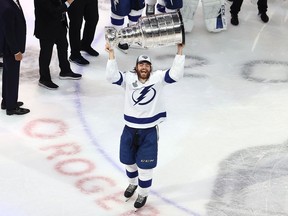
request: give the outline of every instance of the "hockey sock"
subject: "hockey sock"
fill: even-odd
[[[138,181],[138,174],[137,165],[135,164],[131,165],[127,165],[125,166],[126,170],[126,174],[128,178],[129,184],[137,185],[138,184],[137,179]]]
[[[140,195],[145,197],[148,196],[150,189],[152,185],[152,183],[153,169],[142,169],[138,168],[139,176],[138,178],[139,192]]]

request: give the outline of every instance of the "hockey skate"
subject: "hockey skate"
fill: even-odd
[[[126,43],[122,43],[124,44],[119,43],[117,46],[117,48],[121,51],[126,54],[128,53],[129,45]]]
[[[153,15],[155,14],[155,5],[153,4],[154,5],[150,5],[146,4],[146,16]]]
[[[258,15],[264,23],[267,23],[269,21],[269,17],[267,16],[266,12],[260,13],[260,11]]]
[[[126,202],[132,197],[138,186],[136,185],[129,184],[129,185],[126,190],[125,189],[124,195],[127,199],[126,198]]]
[[[138,196],[134,204],[135,210],[135,212],[139,209],[143,207],[145,204],[147,200],[147,195],[146,197],[139,195]]]

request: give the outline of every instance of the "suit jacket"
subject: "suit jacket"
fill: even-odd
[[[4,33],[2,29],[3,24],[1,22],[1,17],[0,20],[0,53],[2,56],[4,45]]]
[[[3,52],[4,56],[6,54],[13,54],[13,55],[19,52],[25,53],[26,39],[26,23],[24,15],[22,10],[17,6],[13,0],[0,0],[0,6],[1,4],[0,11],[0,52],[4,51]]]
[[[34,0],[35,14],[35,24],[34,35],[39,39],[50,39],[54,40],[59,32],[63,32],[63,25],[67,27],[67,22],[66,13],[65,13],[68,9],[66,5],[65,3],[64,5],[65,0]],[[64,17],[64,21],[62,20]]]

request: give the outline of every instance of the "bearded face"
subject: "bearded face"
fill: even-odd
[[[144,81],[148,80],[150,75],[151,71],[152,68],[150,63],[143,61],[145,62],[141,62],[137,64],[135,68],[138,76],[139,80],[144,80]]]

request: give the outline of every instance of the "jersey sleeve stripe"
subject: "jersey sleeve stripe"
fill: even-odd
[[[169,74],[170,70],[171,69],[167,70],[167,73],[166,71],[164,79],[166,83],[171,83],[169,84],[176,82],[175,80],[171,78]]]

